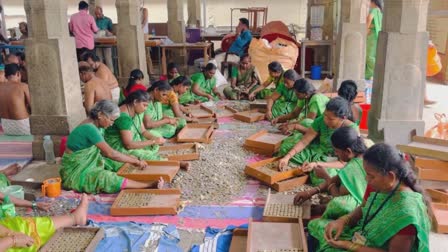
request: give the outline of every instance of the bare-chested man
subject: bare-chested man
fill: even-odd
[[[84,94],[84,106],[87,113],[89,113],[90,110],[97,101],[104,100],[112,100],[111,90],[105,81],[95,76],[93,69],[87,62],[79,62],[79,73],[81,81],[85,83]]]
[[[30,135],[30,125],[29,121],[30,111],[30,96],[28,86],[27,84],[21,82],[20,66],[16,64],[7,64],[5,67],[5,76],[8,81],[0,85],[0,114],[2,126],[5,134],[8,135]]]
[[[112,101],[113,101],[118,104],[118,102],[120,95],[120,90],[117,79],[115,77],[111,70],[105,64],[100,61],[99,57],[92,53],[85,53],[83,56],[83,61],[85,61],[90,64],[90,66],[94,69],[96,77],[105,80],[111,90],[112,96]]]

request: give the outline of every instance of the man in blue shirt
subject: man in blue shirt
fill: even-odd
[[[228,51],[228,53],[232,53],[237,55],[241,57],[245,52],[246,47],[248,46],[252,39],[252,35],[249,29],[249,20],[246,18],[241,18],[240,17],[238,26],[236,27],[236,31],[237,35],[236,39],[232,44]]]

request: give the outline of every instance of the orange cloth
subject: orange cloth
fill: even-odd
[[[178,103],[178,97],[176,93],[173,90],[169,92],[166,97],[162,98],[161,103],[167,105],[173,105]]]
[[[439,73],[441,71],[442,67],[442,65],[440,57],[438,54],[436,47],[432,44],[431,43],[428,47],[427,62],[427,71],[426,76],[430,77],[435,75]]]

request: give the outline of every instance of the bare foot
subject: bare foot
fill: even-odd
[[[3,173],[7,176],[11,176],[16,174],[20,171],[21,167],[19,164],[15,163],[16,164],[13,164],[4,169],[3,168]]]
[[[73,213],[72,213],[74,217],[75,221],[75,225],[86,225],[87,221],[87,214],[89,202],[87,194],[84,193],[81,198],[81,201],[79,205]]]
[[[190,163],[188,162],[180,162],[180,168],[186,170],[187,172],[190,168]]]
[[[160,177],[159,181],[158,179],[157,187],[158,189],[162,189],[164,186],[164,181],[162,177]]]

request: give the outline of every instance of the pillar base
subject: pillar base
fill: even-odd
[[[405,145],[410,143],[412,141],[411,136],[411,131],[416,130],[417,135],[424,136],[425,122],[421,120],[404,121],[396,120],[398,121],[390,120],[383,120],[379,119],[376,123],[374,121],[372,124],[378,124],[377,131],[373,130],[369,130],[369,138],[376,142],[384,142],[395,146],[399,144]],[[375,128],[370,128],[371,124],[369,125],[369,129],[373,129]]]
[[[32,156],[33,160],[45,160],[45,152],[43,146],[43,136],[39,135],[35,135],[32,144]],[[61,136],[51,136],[53,142],[54,148],[55,157],[57,157],[61,156],[59,152],[61,141]]]

